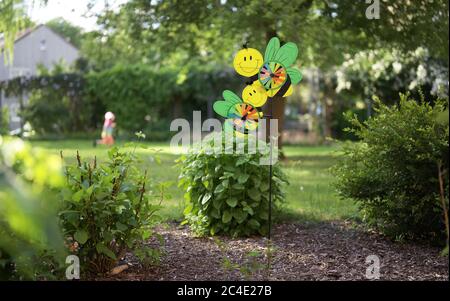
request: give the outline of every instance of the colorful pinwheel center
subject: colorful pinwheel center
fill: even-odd
[[[277,89],[281,87],[285,82],[287,78],[287,73],[285,67],[281,64],[274,62],[270,62],[264,64],[261,68],[259,74],[259,79],[263,86],[268,90]]]
[[[239,104],[235,105],[234,109],[230,115],[230,120],[232,123],[234,128],[238,131],[246,133],[247,131],[251,131],[256,129],[258,125],[259,113],[257,109],[250,105],[245,103],[243,104]]]

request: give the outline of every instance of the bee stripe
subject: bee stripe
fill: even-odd
[[[291,85],[291,81],[289,75],[288,75],[285,83],[284,84],[277,92],[274,96],[274,97],[279,96],[283,96],[288,90]]]

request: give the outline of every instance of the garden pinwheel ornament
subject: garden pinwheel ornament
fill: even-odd
[[[293,93],[293,89],[292,85],[298,84],[302,79],[302,75],[300,71],[292,66],[296,61],[298,54],[298,49],[295,43],[289,42],[281,46],[278,37],[273,37],[269,42],[266,48],[264,56],[256,49],[245,46],[234,56],[233,65],[237,73],[248,78],[249,80],[242,93],[242,99],[231,91],[227,90],[223,92],[223,100],[216,101],[213,106],[214,111],[219,115],[227,119],[224,126],[226,130],[232,128],[236,131],[246,134],[254,130],[258,127],[258,120],[262,117],[262,113],[258,110],[271,98],[277,96],[287,97]]]
[[[258,125],[258,121],[262,114],[258,110],[258,109],[249,103],[246,103],[233,92],[229,90],[225,90],[222,95],[225,100],[220,100],[215,102],[213,106],[214,111],[222,117],[226,118],[225,126],[226,130],[232,128],[238,132],[245,134],[256,129]]]
[[[248,78],[254,84],[260,84],[266,91],[268,97],[280,96],[287,97],[293,93],[292,85],[298,84],[302,80],[302,75],[300,71],[292,66],[296,61],[298,54],[298,49],[295,43],[289,42],[281,46],[278,38],[274,37],[268,43],[263,57],[259,51],[253,48],[249,48],[245,45],[236,55],[233,62],[233,66],[237,73]]]
[[[287,97],[293,93],[293,85],[298,84],[302,78],[301,72],[297,69],[292,67],[296,60],[298,55],[298,48],[294,43],[289,42],[281,46],[278,37],[273,37],[269,42],[266,48],[264,56],[256,49],[245,46],[235,55],[233,62],[233,66],[236,72],[248,79],[247,85],[242,92],[242,99],[231,91],[225,90],[222,95],[224,100],[219,100],[214,103],[213,108],[216,113],[226,119],[224,129],[226,131],[232,131],[246,135],[257,129],[260,119],[264,115],[257,109],[261,107],[269,100],[269,110],[270,114],[266,118],[272,118],[272,103],[271,98],[280,96]],[[272,139],[270,139],[269,189],[269,224],[268,237],[270,240],[271,234],[272,198]]]

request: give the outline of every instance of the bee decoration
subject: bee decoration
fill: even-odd
[[[233,65],[237,73],[247,77],[253,82],[258,81],[265,89],[268,97],[280,96],[287,97],[293,93],[292,85],[298,84],[302,80],[302,75],[300,71],[292,67],[296,60],[298,55],[298,49],[295,43],[289,42],[281,46],[278,38],[274,37],[269,41],[263,58],[259,51],[255,49],[246,46],[237,53],[233,61]]]
[[[225,126],[227,130],[231,128],[238,132],[245,134],[256,129],[258,126],[258,122],[262,115],[254,105],[245,102],[240,98],[236,94],[229,90],[225,90],[222,95],[225,100],[218,100],[213,104],[213,108],[216,113],[226,119]]]
[[[226,118],[225,129],[232,129],[243,134],[247,134],[258,127],[258,121],[264,115],[257,109],[264,105],[268,99],[277,96],[287,97],[293,93],[292,85],[297,84],[301,81],[302,75],[299,70],[292,67],[296,60],[298,55],[298,48],[294,43],[289,42],[281,46],[278,38],[274,37],[268,43],[264,56],[256,49],[248,47],[247,43],[243,44],[243,49],[239,50],[235,56],[233,62],[233,66],[237,73],[248,78],[247,84],[242,93],[242,99],[230,90],[225,90],[222,95],[224,99],[216,101],[213,106],[214,111],[219,115]]]

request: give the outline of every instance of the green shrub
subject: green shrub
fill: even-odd
[[[86,95],[89,99],[89,102],[94,103],[103,108],[103,112],[98,112],[101,118],[106,111],[112,111],[116,116],[118,129],[132,133],[138,129],[143,129],[146,133],[153,129],[155,125],[157,125],[166,117],[170,118],[171,109],[170,102],[172,96],[177,87],[175,83],[176,77],[173,73],[163,71],[159,72],[152,67],[147,65],[130,65],[128,66],[118,65],[114,67],[100,72],[93,72],[86,75]],[[169,123],[165,123],[166,128]]]
[[[83,75],[76,73],[66,73],[71,70],[61,62],[54,66],[52,70],[48,70],[43,66],[39,66],[39,76],[27,79],[19,78],[9,81],[9,88],[5,91],[19,96],[26,93],[30,96],[28,101],[20,113],[21,117],[32,126],[36,133],[40,135],[57,134],[61,135],[69,132],[84,131],[92,127],[91,122],[93,109],[91,105],[83,100]]]
[[[64,267],[65,251],[63,240],[58,224],[56,211],[57,195],[56,190],[61,188],[64,182],[60,159],[41,150],[33,148],[21,139],[4,137],[0,136],[0,280],[18,280],[55,279]]]
[[[137,159],[134,153],[121,152],[118,148],[113,148],[108,152],[109,160],[106,164],[97,165],[96,161],[90,162],[82,162],[81,158],[77,155],[77,164],[66,167],[67,187],[63,192],[64,201],[60,216],[65,236],[71,240],[71,248],[80,258],[81,267],[88,272],[101,273],[109,271],[125,254],[126,250],[132,250],[137,256],[150,261],[158,259],[158,250],[143,245],[141,241],[147,239],[154,234],[152,230],[154,225],[159,219],[155,213],[160,208],[160,204],[155,205],[150,202],[154,197],[149,192],[147,173],[142,174],[138,169]]]
[[[375,98],[376,115],[362,124],[355,118],[348,118],[353,126],[351,130],[361,141],[357,143],[348,143],[343,146],[343,155],[333,170],[336,180],[335,184],[341,197],[353,199],[357,201],[367,223],[378,228],[388,235],[400,238],[425,238],[429,240],[441,239],[444,233],[444,221],[439,189],[438,162],[448,171],[449,131],[448,125],[438,121],[438,117],[448,104],[443,101],[437,101],[434,107],[424,101],[418,102],[408,99],[408,95],[401,95],[399,106],[388,107]],[[448,178],[445,178],[446,190],[448,196]],[[448,209],[448,197],[446,200]]]
[[[9,111],[7,107],[2,107],[4,108],[0,108],[0,135],[5,135],[9,133]]]
[[[229,234],[233,236],[246,236],[257,233],[266,235],[268,228],[269,194],[269,166],[260,164],[261,153],[251,154],[208,154],[207,150],[214,146],[214,138],[216,134],[205,140],[200,150],[181,157],[178,161],[181,165],[180,184],[186,191],[185,196],[186,206],[184,211],[185,221],[197,235]],[[275,209],[284,199],[283,184],[288,183],[279,165],[275,164],[273,168],[272,186],[273,190],[273,205]],[[226,144],[222,139],[222,148]],[[245,139],[246,148],[249,142]]]

